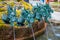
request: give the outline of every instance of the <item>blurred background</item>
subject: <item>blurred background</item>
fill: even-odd
[[[49,4],[54,11],[54,13],[52,14],[52,17],[50,21],[51,23],[47,25],[47,27],[44,33],[40,36],[37,37],[36,40],[60,40],[60,0],[43,0],[43,1],[45,1],[44,3],[46,3],[46,1],[49,3]],[[15,5],[13,4],[13,1],[16,2],[16,5],[19,6],[19,3],[17,3],[17,1],[19,2],[19,1],[21,1],[21,0],[0,0],[0,3],[2,3],[3,5],[0,4],[0,16],[2,16],[1,12],[3,13],[3,11],[6,12],[6,9],[5,8],[6,8],[6,5],[5,5],[7,1],[8,3],[12,1],[12,5]],[[36,3],[43,3],[42,0],[24,0],[26,2],[32,5],[33,5],[33,6],[36,5]],[[0,17],[0,25],[4,22],[1,21],[1,17]],[[2,7],[4,10],[1,9]],[[10,1],[8,2],[8,1]],[[1,11],[1,10],[3,10]],[[18,12],[20,12],[18,11]],[[2,30],[3,30],[3,29]]]

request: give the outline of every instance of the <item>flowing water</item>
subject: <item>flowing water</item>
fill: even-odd
[[[60,26],[54,25],[51,23],[47,26],[46,31],[46,32],[41,36],[36,39],[38,40],[60,40]]]

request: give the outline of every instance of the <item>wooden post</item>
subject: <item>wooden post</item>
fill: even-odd
[[[46,4],[49,4],[49,0],[46,0]]]

